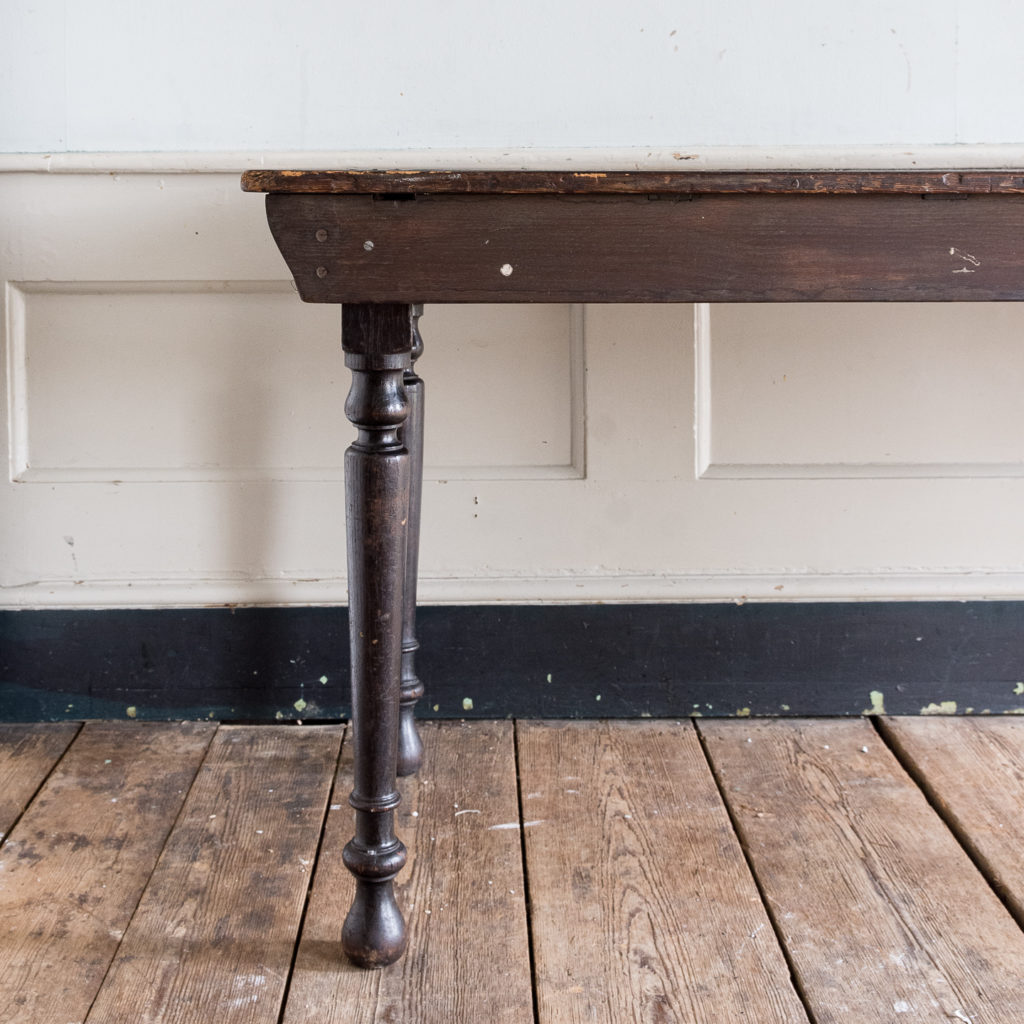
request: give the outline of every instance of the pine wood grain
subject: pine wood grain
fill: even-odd
[[[778,721],[703,722],[699,725],[752,863],[788,949],[802,990],[817,1024],[838,1022],[940,1024],[958,1020],[975,1024],[1005,1024],[1024,1019],[1024,935],[867,720]]]
[[[353,968],[340,953],[340,930],[354,890],[353,880],[341,861],[341,849],[352,833],[352,813],[345,799],[351,787],[351,745],[344,750],[289,996],[285,1024],[464,1024],[529,1024],[533,1019],[529,956],[520,849],[512,726],[507,722],[419,723],[426,752],[421,774],[400,781],[403,802],[398,809],[398,834],[409,848],[409,859],[396,884],[398,899],[409,928],[409,950],[401,961],[378,972]]]
[[[960,840],[967,847],[988,878],[1013,911],[1019,924],[1024,927],[1024,734],[1024,718],[967,717],[963,718],[918,717],[880,719],[884,732]]]
[[[341,737],[341,727],[236,727],[219,729],[89,1017],[88,1024],[236,1024],[276,1024],[282,1000]]]
[[[691,724],[687,723],[623,722],[523,723],[518,726],[528,875],[535,950],[537,999],[541,1024],[651,1022],[655,1024],[742,1021],[794,1024],[808,1020],[789,980],[788,970]]]
[[[84,1019],[189,788],[214,729],[206,725],[87,723],[0,850],[0,1017],[8,1024],[67,1024]]]
[[[77,723],[58,723],[54,724],[0,724],[0,842],[5,837],[36,791],[69,745],[80,727]]]

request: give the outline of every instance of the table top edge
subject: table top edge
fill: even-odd
[[[919,194],[923,195],[1024,194],[1024,169],[955,170],[733,171],[566,171],[544,170],[516,171],[452,170],[284,170],[256,169],[243,172],[241,183],[243,191],[262,193],[352,195],[667,195],[728,194],[815,195]]]

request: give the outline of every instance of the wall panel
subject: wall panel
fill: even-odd
[[[1018,538],[1024,503],[1024,418],[1017,398],[1024,383],[1023,306],[725,307],[597,306],[428,307],[421,323],[428,348],[418,367],[429,389],[421,596],[426,602],[731,600],[1024,596],[1024,546]],[[0,279],[4,284],[4,441],[9,480],[0,487],[0,603],[7,607],[341,602],[345,595],[341,454],[351,434],[341,411],[348,384],[338,344],[337,310],[298,302],[268,233],[259,197],[241,194],[235,173],[0,174]]]

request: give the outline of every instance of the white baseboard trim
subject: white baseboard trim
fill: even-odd
[[[750,573],[718,573],[666,576],[593,574],[538,577],[474,577],[422,578],[418,585],[421,605],[649,603],[845,602],[850,601],[971,601],[1024,599],[1024,572],[905,572],[895,571],[872,574]],[[292,579],[172,581],[139,579],[95,581],[48,581],[0,589],[0,609],[79,608],[155,608],[235,606],[293,606],[344,605],[347,599],[345,580]]]
[[[647,170],[658,171],[711,170],[976,169],[991,169],[1024,166],[1024,144],[938,144],[922,146],[874,145],[846,146],[681,146],[677,149],[630,147],[605,148],[409,149],[335,151],[116,152],[0,153],[0,173],[110,174],[237,173],[250,168],[367,169],[397,168],[430,170],[455,167],[493,170],[564,169]]]

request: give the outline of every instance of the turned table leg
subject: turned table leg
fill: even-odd
[[[401,430],[401,437],[409,453],[411,474],[409,493],[403,627],[398,775],[404,776],[412,775],[421,767],[423,756],[423,746],[415,725],[414,710],[417,701],[424,694],[424,688],[416,673],[415,654],[419,647],[416,632],[416,610],[423,457],[424,385],[415,370],[415,362],[422,353],[423,344],[417,323],[423,311],[420,304],[412,307],[413,344],[410,365],[404,375],[404,388],[408,405],[408,414]]]
[[[352,387],[344,408],[359,434],[345,455],[352,705],[352,737],[354,745],[354,787],[349,801],[355,809],[355,836],[344,849],[344,862],[356,879],[356,894],[342,931],[342,946],[352,962],[364,967],[382,967],[400,958],[406,943],[406,926],[395,899],[393,881],[405,862],[406,850],[394,833],[394,811],[400,801],[396,788],[401,684],[403,619],[409,507],[410,458],[400,434],[408,409],[403,387],[403,375],[410,364],[412,340],[412,308],[405,304],[351,304],[342,307],[344,361],[352,371]]]

